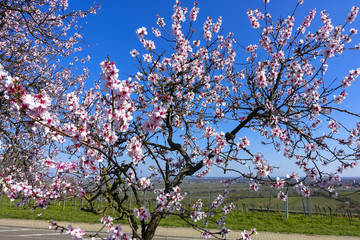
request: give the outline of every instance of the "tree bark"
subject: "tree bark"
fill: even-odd
[[[142,226],[142,239],[145,240],[150,240],[154,237],[156,229],[158,226],[162,218],[162,214],[161,213],[157,213],[157,214],[153,216],[148,224]]]

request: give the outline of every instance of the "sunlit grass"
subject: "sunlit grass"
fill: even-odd
[[[255,228],[259,231],[314,234],[329,235],[360,236],[360,220],[358,216],[352,216],[349,220],[349,216],[333,214],[331,219],[330,215],[313,215],[313,222],[307,217],[300,213],[290,213],[289,218],[286,220],[283,212],[270,212],[267,219],[267,211],[247,211],[243,212],[241,208],[227,215],[226,226],[232,230],[241,230]],[[74,206],[69,203],[63,208],[62,203],[49,206],[47,210],[35,210],[34,212],[20,207],[16,207],[14,202],[10,202],[6,199],[0,204],[0,218],[7,218],[31,219],[46,220],[54,219],[58,221],[79,222],[98,223],[101,216],[79,210],[79,206]],[[177,227],[188,227],[186,223],[175,216],[164,219],[161,223],[162,226]],[[116,213],[109,209],[107,214],[116,217]],[[211,223],[207,228],[216,228],[215,224]],[[37,215],[41,212],[41,216]],[[124,220],[122,223],[126,223]]]

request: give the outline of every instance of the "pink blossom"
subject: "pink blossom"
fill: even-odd
[[[258,191],[259,189],[258,184],[256,183],[251,183],[249,184],[250,188],[250,191]]]
[[[228,234],[230,231],[231,230],[227,228],[223,225],[220,231],[220,235],[224,238],[227,238]]]
[[[69,224],[67,233],[73,237],[71,238],[78,240],[83,239],[83,234],[84,236],[85,232],[84,230],[79,228],[79,227],[74,228],[70,225]]]
[[[277,196],[279,200],[280,199],[282,201],[286,201],[287,199],[287,194],[281,191],[280,190]]]
[[[150,187],[151,182],[150,179],[151,178],[144,177],[138,180],[138,189],[140,190],[144,190],[149,187]]]
[[[351,9],[351,11],[348,15],[346,21],[347,22],[352,23],[355,19],[358,13],[359,9],[359,7],[355,6],[354,5]]]
[[[138,164],[138,163],[144,156],[142,152],[142,145],[140,139],[136,137],[132,137],[131,139],[126,142],[127,149],[127,153],[132,159],[134,164]]]
[[[214,130],[210,124],[209,126],[208,126],[204,129],[204,133],[203,134],[204,138],[209,138],[213,136],[214,136],[215,132],[215,128]]]
[[[257,11],[253,11],[249,10],[247,12],[248,17],[252,27],[256,29],[260,27],[260,25],[257,18],[254,15],[254,13],[257,13]]]
[[[339,127],[337,122],[333,120],[330,120],[328,125],[329,126],[327,127],[331,129],[332,133],[338,133],[339,131]]]
[[[150,218],[150,214],[149,210],[144,207],[139,208],[141,209],[134,208],[134,216],[136,217],[141,221],[145,221],[145,222]]]
[[[142,28],[138,28],[136,31],[137,37],[141,39],[145,37],[145,35],[149,34],[147,32],[147,28],[145,27],[140,27]]]
[[[139,52],[135,49],[134,49],[130,51],[131,56],[134,58],[138,55],[139,55]]]
[[[156,106],[153,111],[149,114],[149,119],[143,123],[143,128],[145,132],[154,132],[162,125],[163,119],[167,118],[166,117],[166,113],[167,109],[163,107],[159,106]]]
[[[154,41],[149,40],[145,40],[143,44],[143,45],[146,49],[147,50],[152,51],[156,49]]]
[[[347,94],[344,90],[341,94],[336,96],[335,94],[334,97],[334,102],[337,103],[342,103],[345,98],[346,98]]]
[[[246,51],[251,53],[256,51],[258,48],[258,46],[256,45],[251,45],[247,46],[245,50],[246,50]]]
[[[278,189],[282,189],[285,185],[285,181],[284,180],[279,178],[278,176],[276,179],[276,183],[273,184],[273,187]]]
[[[198,13],[199,13],[199,8],[197,7],[198,3],[196,2],[194,2],[194,5],[189,14],[189,19],[192,21],[196,21]]]
[[[264,88],[268,85],[266,74],[265,70],[261,64],[258,64],[258,67],[256,71],[256,76],[254,80],[257,87]]]
[[[152,29],[152,30],[154,34],[156,37],[160,37],[161,35],[161,33],[159,29],[153,28]]]
[[[211,234],[208,232],[206,231],[201,234],[201,238],[208,239],[212,238],[211,237]]]
[[[148,62],[149,63],[152,61],[153,57],[149,54],[143,54],[143,58],[144,62]]]
[[[207,217],[207,215],[204,211],[200,211],[196,210],[192,212],[190,216],[191,219],[195,222],[199,221]]]
[[[164,18],[159,17],[159,15],[156,17],[158,17],[157,22],[158,26],[163,27],[165,26]]]
[[[241,232],[242,238],[242,240],[251,240],[250,235],[247,230],[243,230],[245,231]]]

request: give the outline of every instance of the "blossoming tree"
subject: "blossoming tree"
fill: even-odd
[[[71,86],[82,82],[89,75],[85,70],[82,74],[74,75],[71,71],[71,64],[77,60],[77,53],[81,51],[82,45],[80,31],[82,27],[77,25],[87,14],[95,13],[96,7],[83,11],[77,11],[69,10],[67,1],[62,0],[32,1],[0,1],[0,56],[1,66],[0,70],[2,76],[11,75],[12,80],[2,78],[0,90],[1,132],[1,139],[4,151],[1,158],[3,167],[13,164],[17,166],[31,165],[31,161],[27,161],[46,144],[40,136],[33,134],[31,138],[24,136],[25,132],[31,131],[32,125],[19,121],[20,116],[14,117],[13,113],[17,113],[22,106],[7,94],[18,92],[36,93],[44,105],[48,105],[50,100],[60,99],[63,92]],[[31,104],[24,99],[24,104]],[[61,60],[65,63],[60,64]]]
[[[247,10],[251,26],[259,33],[259,41],[249,46],[242,46],[233,33],[221,34],[222,17],[214,20],[208,16],[199,34],[192,29],[199,11],[197,2],[190,11],[176,2],[170,25],[158,15],[157,28],[151,28],[154,36],[150,37],[147,28],[143,27],[136,30],[137,36],[144,49],[130,51],[131,56],[138,62],[138,72],[131,78],[120,81],[117,67],[108,59],[100,63],[102,78],[90,89],[79,88],[66,91],[59,102],[57,94],[42,86],[37,92],[23,87],[24,83],[18,81],[13,72],[3,68],[1,89],[7,104],[13,104],[8,119],[28,124],[25,140],[38,138],[41,144],[29,158],[31,167],[17,171],[17,166],[3,168],[2,181],[5,193],[14,199],[21,198],[33,207],[44,207],[54,201],[74,196],[82,196],[86,201],[84,209],[95,213],[105,213],[95,208],[95,201],[102,196],[117,212],[117,217],[127,219],[132,229],[131,237],[123,233],[120,226],[113,226],[111,217],[104,215],[102,220],[109,228],[109,239],[152,239],[159,223],[165,216],[176,215],[201,232],[205,238],[218,234],[225,239],[229,231],[225,226],[226,217],[234,204],[224,204],[225,193],[218,196],[209,207],[205,207],[199,199],[190,210],[182,206],[181,202],[186,194],[181,191],[179,186],[187,176],[204,176],[213,168],[221,168],[225,173],[233,172],[242,177],[253,179],[249,190],[257,190],[260,184],[270,184],[279,189],[279,198],[285,201],[287,188],[294,187],[302,195],[310,195],[309,182],[332,192],[340,173],[347,168],[355,167],[359,158],[359,114],[343,109],[339,105],[347,96],[346,90],[360,73],[360,69],[351,70],[339,83],[327,78],[328,59],[341,54],[346,50],[356,50],[360,47],[349,43],[358,30],[349,27],[358,14],[358,7],[353,7],[342,25],[334,26],[328,14],[324,10],[320,14],[321,26],[309,29],[316,12],[312,9],[299,25],[295,26],[296,9],[303,3],[299,0],[292,14],[285,19],[275,20],[267,11]],[[284,179],[273,177],[273,170],[276,166],[265,160],[267,154],[258,152],[256,148],[259,144],[270,145],[285,157],[294,160],[300,171],[291,173]],[[149,208],[143,205],[138,191],[150,191],[156,193],[156,206]],[[68,232],[76,239],[81,239],[84,233],[81,229],[69,227]],[[235,61],[237,47],[248,54],[247,59]],[[162,40],[171,45],[169,49],[158,49],[154,38]],[[217,233],[206,229],[209,221],[215,221],[220,229]],[[257,132],[262,139],[247,137],[244,133],[248,129]],[[352,117],[354,124],[337,120],[341,114]],[[321,165],[338,164],[337,172],[330,172]],[[135,199],[135,208],[129,209],[127,202],[131,192]],[[155,187],[152,180],[162,178],[162,188]],[[250,239],[250,235],[257,231],[243,232],[243,239]],[[140,172],[145,166],[150,174],[144,177]],[[3,145],[3,153],[12,145]],[[244,63],[242,68],[236,65],[236,61]],[[28,175],[33,176],[31,182],[27,180]],[[70,160],[63,161],[65,154]],[[53,220],[52,225],[59,227]],[[186,18],[191,23],[185,24]]]

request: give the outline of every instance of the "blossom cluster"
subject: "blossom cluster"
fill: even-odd
[[[192,208],[195,210],[191,212],[190,217],[194,222],[200,221],[201,220],[207,217],[207,214],[202,210],[203,206],[201,199],[198,199],[195,204],[193,204]]]
[[[218,195],[205,210],[201,200],[197,200],[190,211],[183,208],[181,203],[186,195],[178,187],[188,175],[206,176],[215,166],[226,172],[231,171],[253,180],[249,185],[250,191],[257,191],[263,182],[279,190],[278,198],[286,202],[288,190],[283,188],[293,185],[296,191],[303,196],[310,196],[309,182],[331,192],[340,179],[339,174],[349,168],[356,167],[360,154],[360,123],[352,128],[337,118],[336,112],[357,117],[359,115],[334,105],[344,102],[348,94],[344,89],[353,85],[360,73],[360,69],[350,70],[343,80],[330,83],[326,80],[329,59],[342,54],[358,31],[353,28],[346,30],[358,15],[358,7],[353,7],[344,24],[335,26],[327,12],[320,11],[320,27],[312,28],[316,12],[312,9],[296,29],[295,13],[275,23],[268,11],[248,10],[247,14],[251,25],[259,35],[259,41],[243,47],[248,57],[243,64],[235,64],[236,46],[242,46],[231,32],[225,35],[221,32],[222,18],[206,17],[203,24],[194,23],[198,18],[199,8],[196,2],[190,11],[176,0],[170,24],[165,24],[164,18],[157,16],[157,28],[140,27],[135,32],[143,50],[131,49],[130,54],[138,64],[138,72],[126,80],[119,80],[119,69],[108,59],[100,63],[102,74],[92,89],[85,86],[84,79],[88,74],[86,68],[83,75],[74,78],[70,69],[49,65],[56,49],[64,56],[81,50],[73,48],[82,35],[76,34],[70,39],[56,38],[49,30],[50,39],[44,39],[56,45],[47,47],[51,53],[31,51],[22,58],[15,52],[15,63],[0,65],[1,110],[6,114],[1,114],[0,159],[4,162],[0,180],[4,192],[13,200],[23,198],[19,205],[44,208],[53,200],[61,200],[68,196],[100,196],[105,195],[109,205],[120,207],[132,190],[137,203],[141,201],[135,191],[151,191],[156,193],[156,207],[152,210],[140,205],[130,210],[119,209],[130,221],[136,221],[143,234],[157,227],[157,218],[172,214],[190,218],[198,225],[202,219],[205,226],[214,217],[222,216],[214,221],[221,230],[216,233],[226,238],[230,230],[225,227],[225,220],[234,205],[225,201],[226,193]],[[46,41],[32,42],[25,29],[46,26],[66,34],[72,22],[52,14],[37,14],[32,25],[14,26],[19,38],[6,38],[9,48],[0,45],[1,56],[11,56],[11,48],[42,49]],[[240,137],[248,128],[260,134],[258,143],[273,147],[275,151],[294,161],[306,177],[294,172],[283,179],[273,177],[273,162],[267,161],[263,153],[252,151],[249,137]],[[130,239],[119,226],[114,226],[110,216],[103,216],[102,221],[110,231],[107,239]],[[5,13],[4,29],[11,29],[10,25],[19,14],[9,9]],[[85,234],[81,228],[62,228],[75,239],[82,239]],[[320,169],[321,165],[336,164],[335,173],[326,173]],[[151,180],[160,177],[165,184],[165,189],[156,189]],[[53,0],[57,10],[67,10],[67,1]],[[242,232],[242,239],[249,239],[256,229]],[[215,233],[199,227],[204,238],[208,238]],[[32,12],[33,6],[31,2],[20,11],[27,14]],[[148,167],[150,174],[143,176],[139,162]],[[15,159],[17,166],[6,167],[8,159]],[[154,39],[165,41],[171,45],[166,49]],[[191,28],[196,25],[202,28],[197,32]],[[186,19],[190,19],[189,28],[185,27]],[[322,135],[323,123],[328,132]],[[70,157],[64,161],[63,154]]]
[[[150,213],[148,209],[145,208],[147,207],[141,207],[140,209],[134,208],[134,216],[140,220],[140,221],[144,221],[146,222],[150,217]]]
[[[273,170],[273,169],[272,165],[268,164],[267,165],[267,161],[263,159],[264,157],[261,153],[257,153],[253,158],[252,160],[254,164],[255,167],[254,167],[257,171],[257,176],[261,178],[264,178],[268,176]]]
[[[83,237],[85,233],[86,232],[82,229],[78,227],[75,227],[75,228],[70,225],[68,227],[67,234],[68,234],[73,238],[71,239],[79,240],[83,239]]]
[[[163,121],[166,117],[166,108],[160,106],[156,106],[152,112],[150,113],[149,118],[148,120],[144,121],[143,126],[144,131],[147,132],[154,132],[159,128],[160,128],[163,122]]]
[[[127,153],[131,158],[132,159],[134,164],[138,164],[139,161],[143,159],[144,156],[142,152],[142,147],[141,140],[137,137],[132,137],[131,139],[126,142],[127,148]]]
[[[164,189],[158,189],[154,191],[157,193],[156,202],[157,200],[156,211],[164,212],[163,211],[173,212],[181,210],[181,202],[184,198],[186,195],[186,193],[181,193],[179,187],[175,187],[168,193],[166,193]]]

